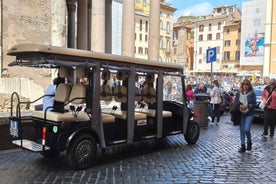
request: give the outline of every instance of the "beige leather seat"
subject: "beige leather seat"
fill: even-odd
[[[71,91],[71,88],[69,84],[67,84],[61,83],[63,84],[59,84],[56,90],[55,99],[55,101],[65,103],[69,100],[69,95]],[[58,122],[67,121],[72,121],[76,118],[75,117],[72,113],[64,113],[48,111],[46,113],[46,119],[52,121]],[[44,111],[36,111],[32,112],[32,117],[44,119],[45,117]]]
[[[114,90],[114,98],[116,102],[127,103],[127,96],[128,90],[127,92],[127,87],[122,85],[118,85]],[[113,115],[117,118],[122,119],[126,119],[127,117],[127,111],[123,111],[118,109],[114,111],[112,111],[112,115]],[[146,119],[146,115],[143,113],[138,112],[134,112],[134,119],[137,120],[144,120]],[[117,74],[117,79],[120,80],[126,80],[127,78],[126,74],[125,72],[121,72]],[[137,91],[137,89],[135,92],[136,95]],[[138,92],[139,94],[139,89]],[[139,96],[138,94],[137,96]],[[138,100],[138,97],[137,98]]]

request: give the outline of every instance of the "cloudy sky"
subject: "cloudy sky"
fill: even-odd
[[[177,10],[174,15],[175,15],[176,18],[182,16],[187,16],[192,15],[196,16],[203,15],[207,15],[211,13],[212,13],[214,7],[225,5],[236,5],[240,10],[242,7],[242,2],[248,1],[250,0],[212,0],[214,1],[208,0],[166,0],[166,3],[171,4],[172,4],[174,8],[178,9]]]

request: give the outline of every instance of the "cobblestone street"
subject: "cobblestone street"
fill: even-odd
[[[0,152],[0,175],[1,183],[89,183],[148,183],[152,184],[163,183],[167,184],[174,183],[272,183],[276,183],[276,138],[268,138],[265,141],[261,136],[263,129],[262,124],[253,124],[252,128],[253,150],[242,154],[237,151],[240,145],[239,136],[239,127],[231,124],[229,116],[222,116],[220,125],[210,125],[205,129],[201,129],[201,133],[199,141],[194,145],[188,145],[184,140],[182,135],[173,136],[160,140],[149,141],[141,143],[115,147],[108,149],[105,155],[98,154],[98,162],[87,170],[79,171],[73,171],[67,165],[64,154],[61,154],[56,160],[49,160],[44,158],[39,154],[20,150],[4,151]]]

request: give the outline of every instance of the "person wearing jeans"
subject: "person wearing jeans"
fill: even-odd
[[[239,92],[236,94],[235,101],[239,103],[240,105],[240,115],[241,113],[240,120],[240,136],[241,146],[239,150],[239,152],[251,151],[252,147],[251,132],[250,132],[252,121],[253,123],[254,115],[254,109],[256,102],[256,96],[251,83],[249,80],[245,79],[241,84]],[[247,138],[247,147],[245,147],[245,138]]]

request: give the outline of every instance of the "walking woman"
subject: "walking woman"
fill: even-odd
[[[241,84],[239,92],[236,95],[235,99],[235,103],[239,103],[240,105],[240,110],[241,114],[240,118],[240,135],[241,147],[239,150],[239,152],[251,151],[252,147],[251,133],[250,130],[254,117],[254,109],[256,102],[256,96],[253,88],[251,82],[247,79],[245,79]],[[247,138],[247,147],[245,147],[245,138]]]
[[[276,85],[276,81],[273,77],[273,79],[270,79],[269,84],[270,85],[266,86],[262,94],[262,98],[266,103],[266,105],[264,109],[264,128],[263,137],[266,138],[268,134],[268,127],[270,127],[270,137],[272,137],[274,136],[274,132],[276,121]]]
[[[218,80],[214,80],[213,82],[213,86],[210,92],[210,96],[211,98],[210,102],[212,109],[211,117],[212,119],[212,123],[214,123],[216,117],[217,119],[216,124],[218,124],[220,120],[220,103],[222,102],[221,97],[222,96],[221,89],[220,89]]]

